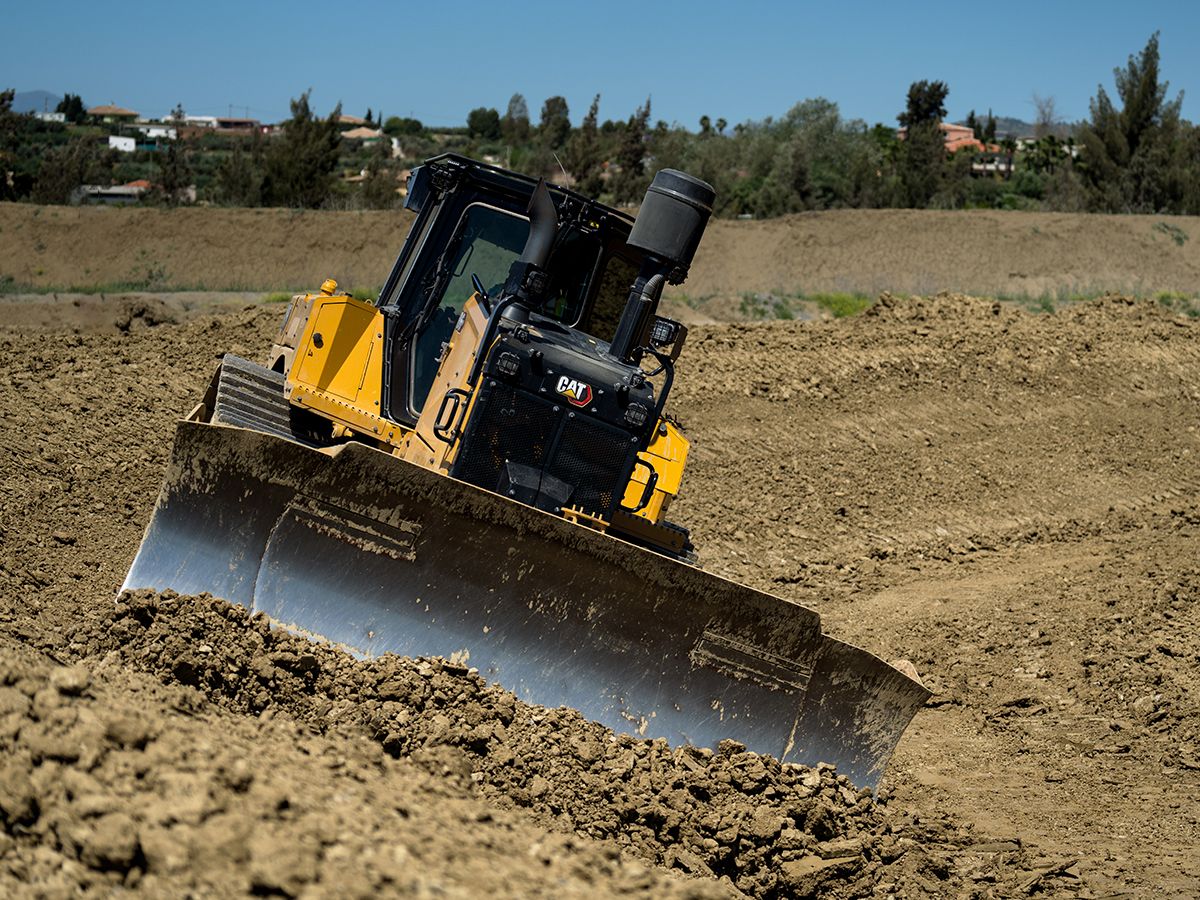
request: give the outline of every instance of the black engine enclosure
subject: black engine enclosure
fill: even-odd
[[[552,512],[571,506],[609,518],[621,502],[639,451],[647,447],[656,424],[654,388],[636,369],[610,357],[606,343],[534,314],[528,324],[504,328],[488,356],[451,476]]]

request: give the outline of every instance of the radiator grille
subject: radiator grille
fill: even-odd
[[[621,499],[636,448],[627,432],[590,420],[579,413],[571,417],[562,405],[556,413],[552,404],[532,394],[501,384],[489,388],[476,404],[452,473],[455,477],[489,490],[496,490],[506,463],[510,461],[540,469],[574,487],[571,504],[592,512],[610,514],[615,503]]]
[[[508,460],[538,468],[544,467],[545,458],[558,418],[552,405],[505,385],[499,385],[489,390],[489,395],[480,399],[479,408],[474,413],[455,467],[454,476],[489,490],[496,490],[500,474]]]
[[[615,500],[624,495],[623,484],[617,485],[632,450],[629,435],[577,417],[568,419],[552,460],[547,468],[548,473],[576,487],[570,503],[590,511],[609,513]]]

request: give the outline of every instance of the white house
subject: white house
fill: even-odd
[[[160,139],[175,140],[177,133],[175,128],[166,125],[154,123],[138,124],[134,126],[148,139]]]

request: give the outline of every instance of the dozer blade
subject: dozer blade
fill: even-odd
[[[124,587],[212,594],[268,614],[277,624],[365,655],[443,656],[465,662],[533,704],[571,707],[617,731],[710,747],[727,737],[785,761],[834,764],[860,786],[875,786],[900,735],[929,694],[924,687],[877,657],[822,634],[817,613],[425,469],[357,443],[321,451],[251,429],[186,421],[179,424],[165,485]]]

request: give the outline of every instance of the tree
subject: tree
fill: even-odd
[[[467,116],[467,127],[471,136],[485,140],[497,140],[501,137],[500,117],[498,111],[493,108],[480,107],[472,110]]]
[[[712,122],[709,116],[705,115],[702,115],[699,120],[700,135],[705,136],[709,136],[712,132]]]
[[[594,197],[599,194],[603,187],[601,176],[601,157],[597,122],[600,95],[596,94],[579,128],[571,136],[564,151],[565,167],[575,181],[575,188],[586,195]]]
[[[944,118],[946,113],[945,102],[949,89],[945,82],[922,80],[911,84],[908,92],[906,109],[898,117],[900,125],[906,128],[911,128],[929,124],[938,125]]]
[[[167,142],[157,161],[159,171],[154,193],[170,206],[178,205],[187,201],[188,193],[193,183],[193,173],[187,150],[180,140],[172,140]]]
[[[618,171],[613,180],[612,189],[617,203],[634,204],[640,202],[648,184],[645,178],[645,162],[650,114],[650,98],[632,114],[625,124],[616,158]]]
[[[943,81],[921,81],[912,83],[908,91],[906,108],[897,118],[905,130],[901,163],[901,177],[906,205],[917,208],[926,207],[938,189],[946,157],[944,140],[940,126],[946,111],[945,102],[949,88]]]
[[[387,209],[396,207],[398,199],[397,191],[398,183],[395,173],[390,166],[390,142],[380,140],[372,147],[366,168],[366,177],[362,187],[362,196],[364,205],[373,209]]]
[[[539,126],[539,139],[541,144],[550,151],[555,151],[563,147],[571,131],[567,101],[562,96],[554,96],[547,99],[543,104]]]
[[[368,126],[375,124],[373,117],[373,112],[369,106],[364,117],[365,121]]]
[[[1058,122],[1055,100],[1053,96],[1044,97],[1034,92],[1032,99],[1035,111],[1034,136],[1039,139],[1052,135]]]
[[[169,119],[178,126],[184,123],[186,116],[184,109],[181,103],[177,103],[170,114]]]
[[[728,125],[727,120],[723,118],[718,118],[715,124],[718,134],[723,135]]]
[[[385,133],[391,136],[413,136],[421,134],[424,130],[423,124],[418,119],[406,117],[402,118],[393,116],[387,119],[382,128]]]
[[[73,124],[82,124],[86,119],[86,109],[79,95],[66,93],[57,105],[55,111],[64,114],[66,122]]]
[[[964,122],[964,126],[971,129],[976,140],[982,140],[983,132],[982,126],[977,117],[974,109],[972,108]]]
[[[997,123],[991,109],[989,108],[987,119],[984,125],[982,139],[985,143],[992,144],[996,143],[996,135]]]
[[[242,140],[236,143],[230,155],[219,165],[215,174],[214,192],[216,200],[223,204],[233,206],[258,206],[262,198],[262,163],[261,140],[256,133],[253,139],[252,152],[246,153]]]
[[[18,194],[14,176],[14,170],[17,164],[17,153],[20,143],[18,135],[19,127],[18,117],[10,111],[15,94],[13,89],[0,90],[0,200],[15,200]]]
[[[108,184],[111,179],[113,161],[112,154],[96,142],[81,138],[77,138],[53,149],[42,158],[32,190],[32,198],[35,202],[64,204],[74,201],[77,188],[86,183],[97,183]]]
[[[504,140],[510,144],[523,145],[528,143],[531,131],[529,111],[526,101],[522,94],[516,92],[510,99],[504,116],[501,123],[501,129]]]
[[[331,186],[331,176],[337,164],[340,138],[338,119],[341,113],[341,103],[337,105],[328,118],[322,119],[314,115],[309,104],[310,91],[305,91],[299,99],[291,101],[292,118],[284,123],[282,136],[271,142],[265,155],[262,191],[264,205],[317,208],[327,199]]]
[[[1117,108],[1101,84],[1090,105],[1091,120],[1081,128],[1079,136],[1083,152],[1085,178],[1091,190],[1094,207],[1101,210],[1147,212],[1180,210],[1186,189],[1184,181],[1197,175],[1184,164],[1180,111],[1183,97],[1182,91],[1172,100],[1168,100],[1169,83],[1159,81],[1159,43],[1156,31],[1138,56],[1130,56],[1125,67],[1114,69],[1114,80],[1122,108]]]

